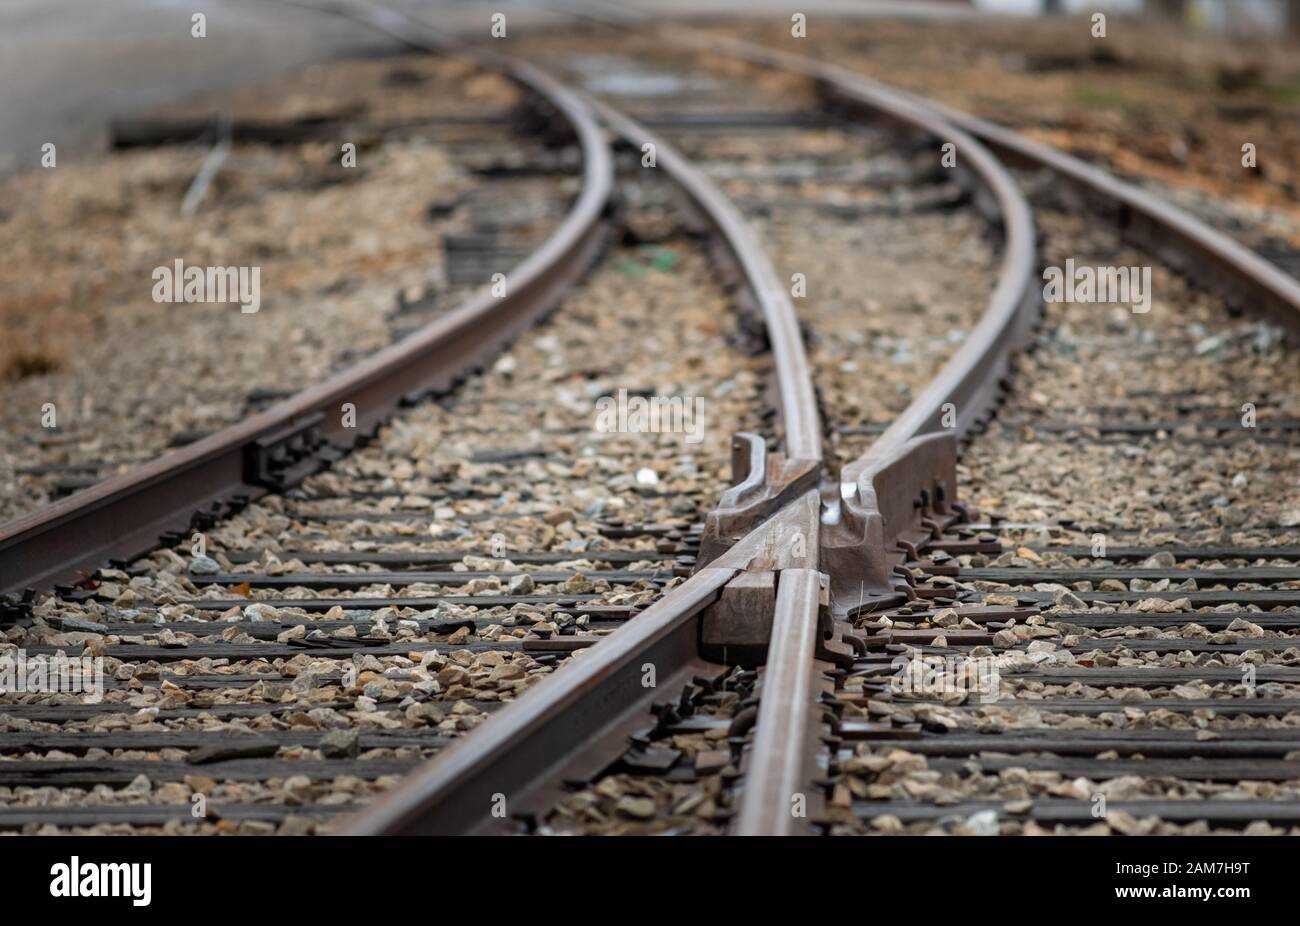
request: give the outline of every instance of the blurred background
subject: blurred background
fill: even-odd
[[[0,4],[0,174],[37,163],[39,143],[84,144],[101,126],[105,114],[131,112],[192,93],[258,81],[314,61],[379,52],[391,45],[355,26],[269,0],[6,0]],[[774,3],[769,0],[639,0],[622,5],[665,15],[705,16],[712,12],[788,18],[789,8],[813,15],[920,18],[949,17],[968,13],[1025,16],[1083,16],[1094,11],[1150,18],[1176,29],[1213,32],[1243,40],[1300,35],[1300,0],[972,0],[814,0]],[[514,0],[429,2],[425,0],[390,0],[389,5],[429,15],[441,28],[473,34],[482,33],[489,12],[503,10],[519,26],[561,22],[585,5],[579,0]],[[211,24],[207,39],[198,44],[189,37],[190,15],[202,11]],[[593,0],[587,7],[598,11],[606,4]],[[300,0],[303,6],[324,0]]]
[[[1205,28],[1246,34],[1296,28],[1300,17],[1300,4],[1293,0],[974,0],[977,7],[993,12],[1023,15],[1089,13],[1096,11],[1111,11],[1129,14],[1143,14],[1161,17],[1195,28]]]

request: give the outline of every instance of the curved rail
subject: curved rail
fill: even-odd
[[[765,525],[752,530],[723,555],[567,669],[489,719],[474,735],[456,744],[350,822],[349,834],[490,832],[493,800],[509,798],[511,816],[533,812],[555,793],[554,782],[581,769],[593,741],[616,742],[628,731],[612,718],[629,715],[648,699],[635,677],[649,656],[676,659],[656,663],[660,678],[681,676],[700,660],[694,619],[719,597],[727,583],[745,569],[774,569],[780,575],[758,729],[734,832],[785,834],[806,831],[789,809],[793,799],[812,795],[810,755],[820,728],[814,705],[821,674],[812,663],[821,626],[821,581],[816,569],[780,568],[781,556],[772,559]],[[983,339],[958,352],[939,379],[914,402],[882,447],[904,444],[913,435],[940,428],[944,402],[960,401],[959,427],[964,433],[990,406],[995,393],[982,387],[992,369],[999,379],[1009,365],[1011,352],[1032,324],[1038,305],[1034,280],[1033,222],[1027,204],[1008,174],[976,140],[882,88],[835,68],[807,68],[802,58],[754,54],[759,63],[813,76],[825,93],[916,130],[960,144],[964,174],[1003,229],[1005,244],[999,284],[973,337]],[[634,146],[655,143],[658,161],[706,214],[740,265],[762,307],[777,361],[788,456],[821,461],[820,430],[794,310],[757,241],[726,198],[669,146],[613,109],[595,103],[606,122]]]
[[[617,111],[585,95],[579,94],[585,104],[600,113],[602,120],[629,144],[639,148],[648,143],[656,149],[656,160],[685,192],[726,247],[761,310],[771,346],[785,437],[785,455],[792,460],[820,462],[822,457],[820,424],[811,377],[791,297],[745,220],[721,192],[663,139]],[[346,18],[376,29],[416,49],[433,51],[454,48],[457,43],[418,20],[387,7],[334,2],[320,6],[283,0],[297,6]],[[464,48],[459,51],[497,69],[532,80],[553,81],[527,62],[477,48]]]
[[[999,283],[979,324],[932,382],[861,457],[842,468],[839,501],[831,499],[824,520],[832,532],[848,533],[849,547],[836,557],[835,540],[823,539],[823,569],[831,570],[833,595],[839,566],[859,567],[852,579],[871,581],[888,594],[892,568],[902,559],[891,552],[899,542],[915,542],[930,535],[933,523],[952,516],[957,439],[993,405],[1013,350],[1027,334],[1038,310],[1031,214],[1021,192],[989,148],[1015,162],[1052,170],[1110,206],[1126,235],[1141,235],[1156,253],[1247,307],[1267,310],[1294,334],[1300,330],[1300,284],[1243,246],[1181,210],[1072,157],[999,126],[905,92],[891,89],[834,66],[720,36],[670,31],[670,40],[754,62],[783,67],[814,78],[833,98],[864,103],[957,142],[958,151],[993,196],[1003,217],[1006,245]],[[805,627],[784,626],[771,639],[753,747],[733,833],[778,835],[809,831],[790,818],[790,800],[813,789],[810,757],[791,755],[814,741],[820,672],[809,671],[808,639],[818,628],[805,607]],[[946,435],[936,425],[936,410],[949,401],[957,407],[957,425]],[[934,131],[936,118],[947,130]]]
[[[890,564],[877,554],[890,529],[911,522],[913,494],[906,494],[906,518],[880,519],[871,476],[925,434],[950,433],[954,438],[932,442],[925,468],[889,467],[888,471],[908,480],[918,477],[955,484],[956,441],[991,410],[1016,350],[1024,345],[1039,314],[1034,223],[1029,205],[1014,179],[981,142],[905,97],[844,69],[744,43],[670,30],[666,34],[673,41],[810,77],[826,98],[956,145],[958,163],[983,212],[1002,231],[1002,253],[997,282],[979,322],[943,368],[861,457],[842,467],[838,496],[830,495],[823,515],[822,568],[831,572],[832,609],[844,612],[844,599],[872,581],[877,590],[889,588]],[[824,678],[809,656],[823,624],[817,608],[806,601],[804,570],[785,570],[778,581],[778,607],[768,650],[755,737],[733,832],[742,835],[787,835],[808,831],[805,819],[791,814],[791,804],[811,798],[816,765],[805,755],[791,755],[815,745],[820,721],[815,707]],[[952,406],[953,424],[944,426],[945,407]],[[799,590],[785,594],[785,581],[795,581]]]
[[[811,375],[792,299],[750,226],[722,192],[662,138],[603,103],[587,98],[587,102],[599,113],[602,120],[634,147],[654,144],[658,162],[702,212],[741,269],[742,275],[760,306],[770,341],[785,439],[785,455],[789,460],[822,462],[821,427]]]
[[[353,835],[436,834],[492,831],[494,798],[499,795],[512,817],[536,811],[557,793],[555,781],[597,771],[605,761],[597,743],[619,745],[630,731],[626,718],[639,725],[654,691],[641,684],[646,664],[655,665],[659,688],[669,688],[710,664],[700,656],[697,616],[716,601],[724,585],[767,552],[767,532],[757,528],[726,552],[564,669],[489,718],[472,735],[457,742],[349,822],[346,832]],[[820,426],[808,363],[793,307],[770,262],[747,223],[716,186],[661,138],[612,108],[591,100],[604,122],[636,148],[654,143],[657,164],[682,190],[712,226],[762,308],[770,336],[786,434],[786,453],[804,463],[820,464],[822,457]]]
[[[1234,308],[1268,314],[1288,331],[1293,339],[1300,338],[1300,281],[1226,234],[1214,228],[1174,204],[1064,152],[995,123],[903,91],[898,91],[976,136],[1009,163],[1032,168],[1049,170],[1089,195],[1093,203],[1109,209],[1125,235],[1136,240],[1181,271],[1223,295]]]
[[[593,263],[605,239],[604,212],[613,184],[612,157],[589,108],[571,91],[525,63],[512,63],[507,72],[513,79],[554,108],[575,132],[583,158],[583,188],[565,218],[545,242],[507,275],[503,298],[486,289],[467,303],[334,376],[250,418],[124,474],[0,526],[0,595],[76,580],[80,571],[93,569],[110,558],[130,558],[156,547],[164,532],[188,529],[196,518],[231,511],[266,492],[277,466],[310,471],[371,431],[405,400],[444,389],[549,311]],[[355,427],[343,427],[341,403],[355,406]],[[390,30],[395,20],[382,18]]]
[[[1036,279],[1035,227],[1031,210],[1020,188],[997,158],[976,138],[918,104],[914,99],[840,67],[730,39],[707,38],[670,31],[669,36],[676,41],[809,77],[829,101],[857,108],[956,146],[957,163],[987,218],[1002,229],[1002,252],[996,285],[978,324],[967,335],[961,347],[868,451],[873,456],[888,454],[917,436],[949,429],[960,439],[989,409],[996,396],[997,383],[1008,373],[1012,352],[1025,343],[1038,315],[1041,294]],[[842,483],[846,491],[856,483],[855,473],[863,459],[846,466]],[[954,405],[954,425],[943,425],[944,405]]]
[[[1172,265],[1223,295],[1234,308],[1271,315],[1293,338],[1300,337],[1300,281],[1244,245],[1168,201],[1065,152],[996,123],[902,89],[883,85],[839,67],[741,40],[715,35],[704,37],[672,31],[671,37],[699,48],[717,49],[748,60],[776,62],[809,74],[847,75],[862,86],[870,86],[916,111],[931,113],[979,140],[1007,164],[1050,171],[1086,194],[1092,206],[1100,207],[1112,215],[1125,235],[1137,240]]]
[[[1244,245],[1173,204],[1076,157],[1009,128],[923,96],[853,74],[854,78],[889,94],[916,111],[929,111],[978,139],[1008,164],[1050,171],[1087,194],[1091,205],[1110,211],[1124,233],[1137,240],[1184,273],[1221,293],[1234,308],[1269,314],[1295,338],[1300,338],[1300,281]],[[844,69],[747,41],[705,32],[674,29],[659,31],[668,39],[708,51],[722,50],[741,59],[775,61],[804,72],[852,74]],[[573,16],[617,28],[645,28],[653,21],[642,12],[621,6],[613,0],[599,0],[600,12],[590,7]],[[938,17],[951,20],[967,15],[954,8],[933,10]],[[986,14],[972,11],[969,18],[980,18]]]
[[[656,667],[660,687],[686,683],[694,672],[711,667],[700,655],[699,613],[716,601],[723,587],[743,569],[771,555],[771,539],[755,528],[710,564],[560,672],[501,710],[348,822],[347,834],[437,834],[491,831],[504,801],[511,817],[525,815],[555,793],[555,783],[581,769],[593,774],[604,764],[605,746],[623,741],[629,717],[638,725],[655,690],[641,683],[647,661]],[[793,303],[750,227],[717,187],[662,139],[620,113],[565,88],[562,99],[598,110],[607,125],[633,147],[654,144],[657,164],[679,186],[714,231],[761,310],[771,345],[785,439],[785,454],[791,468],[815,480],[822,463],[821,429],[810,371]],[[452,44],[432,28],[397,11],[380,6],[333,3],[327,7],[293,3],[370,26],[414,48],[437,52]],[[527,63],[470,48],[462,52],[526,82],[558,91],[561,85]]]

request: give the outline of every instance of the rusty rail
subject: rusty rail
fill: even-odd
[[[1036,276],[1035,229],[1031,210],[1015,181],[992,153],[974,137],[903,94],[840,67],[738,40],[674,28],[663,28],[658,33],[671,42],[715,54],[720,53],[756,64],[799,74],[812,80],[828,103],[844,106],[956,146],[957,172],[964,185],[971,189],[978,209],[1002,234],[1002,254],[997,283],[979,322],[947,364],[877,441],[873,448],[879,453],[897,447],[919,434],[953,429],[960,438],[987,412],[996,395],[998,381],[1008,373],[1012,353],[1025,344],[1036,321],[1041,302]],[[953,404],[955,421],[950,429],[943,426],[944,405]]]
[[[700,37],[674,30],[671,38],[696,47],[802,73],[816,80],[830,99],[870,106],[952,141],[999,208],[1005,237],[1002,274],[982,319],[952,359],[864,455],[842,468],[839,499],[830,499],[823,519],[822,568],[831,574],[833,609],[842,613],[852,601],[852,584],[859,586],[858,607],[867,591],[879,604],[907,591],[896,571],[906,548],[914,549],[963,514],[955,502],[957,441],[994,403],[1013,351],[1024,342],[1038,314],[1038,295],[1034,274],[1033,224],[1027,202],[990,148],[1012,162],[1052,170],[1085,192],[1091,202],[1104,204],[1128,237],[1135,238],[1175,266],[1219,290],[1241,308],[1261,309],[1283,323],[1294,336],[1300,329],[1300,284],[1243,246],[1177,208],[1072,157],[989,122],[873,82],[836,67],[719,36]],[[808,680],[813,670],[805,627],[798,633],[773,634],[748,775],[734,832],[775,835],[795,831],[786,808],[792,796],[812,787],[809,756],[799,761],[788,753],[807,748],[815,723],[816,686]],[[957,416],[952,428],[940,428],[938,411],[950,402]],[[934,117],[947,122],[947,131],[935,130]],[[764,734],[765,725],[780,735]]]
[[[542,685],[503,710],[349,823],[351,834],[487,832],[500,822],[493,809],[524,818],[539,812],[560,779],[593,771],[593,743],[615,744],[651,697],[635,683],[648,653],[662,653],[657,676],[677,678],[716,654],[700,646],[715,625],[732,634],[728,620],[754,623],[753,598],[742,591],[734,604],[726,599],[730,584],[744,577],[768,576],[769,614],[758,619],[768,668],[762,684],[757,738],[746,756],[747,778],[733,832],[805,834],[821,805],[816,785],[817,741],[824,731],[815,698],[827,679],[814,660],[844,658],[849,648],[836,642],[827,615],[834,592],[817,566],[827,552],[820,549],[818,482],[821,476],[820,428],[806,360],[791,303],[751,231],[723,196],[668,145],[614,110],[595,102],[604,120],[633,145],[655,144],[658,162],[700,209],[741,268],[761,308],[771,336],[786,434],[785,454],[768,454],[760,438],[741,435],[734,460],[738,486],[728,495],[737,505],[711,514],[699,571],[670,595]],[[945,380],[916,399],[907,418],[915,431],[939,427],[942,403],[955,398],[967,405],[959,419],[963,432],[988,408],[993,393],[979,388],[989,368],[1005,371],[1015,339],[1027,332],[1038,305],[1033,285],[1033,226],[1027,204],[995,159],[970,137],[886,91],[833,69],[811,73],[826,95],[962,146],[964,176],[1007,237],[1000,280],[978,332],[1001,351],[967,349],[950,366]],[[844,522],[865,534],[849,537],[838,559],[862,574],[868,546],[874,551],[895,525],[845,519],[835,498],[839,532],[825,535],[843,541]],[[809,549],[801,560],[783,544],[783,525],[804,534]],[[759,62],[807,73],[798,58]],[[955,461],[955,442],[930,441]],[[596,712],[574,709],[578,704],[602,706]],[[665,651],[659,643],[667,637],[678,643]]]
[[[0,526],[0,593],[14,593],[72,581],[111,558],[130,558],[156,547],[163,533],[187,529],[234,510],[292,475],[300,478],[352,446],[360,436],[368,434],[405,401],[445,389],[550,310],[593,263],[605,239],[604,211],[612,189],[612,158],[588,107],[571,91],[525,63],[512,63],[506,72],[571,126],[583,153],[583,187],[567,215],[544,244],[506,275],[506,296],[498,298],[487,289],[462,306],[329,379],[205,439]],[[355,406],[355,427],[343,427],[341,404]],[[427,48],[415,32],[408,41]]]
[[[904,96],[843,69],[757,46],[675,30],[662,30],[669,40],[812,78],[824,98],[955,146],[962,182],[971,189],[982,214],[1002,233],[999,278],[978,324],[937,375],[862,457],[843,467],[836,491],[825,492],[819,542],[820,568],[830,579],[829,611],[832,621],[862,606],[867,595],[880,599],[903,594],[893,569],[902,559],[893,553],[899,540],[928,518],[951,516],[955,491],[956,441],[991,411],[1015,351],[1026,344],[1040,311],[1032,211],[1013,178],[982,143]],[[794,814],[800,802],[815,800],[815,763],[806,750],[816,750],[818,684],[810,653],[827,621],[807,614],[799,591],[783,596],[787,573],[802,588],[801,571],[788,569],[777,576],[777,606],[766,661],[757,725],[733,833],[780,835],[809,830]]]
[[[556,783],[567,777],[595,774],[608,758],[601,744],[617,752],[630,730],[625,718],[635,713],[637,724],[658,689],[644,687],[645,665],[655,666],[657,683],[687,682],[694,667],[703,665],[696,652],[697,633],[692,619],[716,598],[719,589],[736,574],[736,569],[719,566],[696,574],[578,659],[494,715],[348,821],[345,835],[435,835],[491,833],[520,816],[539,812],[549,800],[563,793]]]
[[[817,769],[825,767],[818,742],[829,728],[817,702],[826,682],[821,662],[841,656],[827,636],[836,616],[909,594],[896,568],[904,556],[964,515],[955,498],[957,440],[991,410],[1014,351],[1023,343],[1039,311],[1032,216],[1020,190],[983,140],[1004,153],[1041,154],[989,126],[826,64],[715,36],[674,33],[664,38],[807,75],[831,101],[858,108],[957,145],[962,173],[983,213],[1001,228],[1003,248],[999,280],[979,325],[936,378],[867,453],[847,466],[824,492],[807,491],[806,473],[783,481],[783,461],[751,436],[738,439],[734,462],[739,484],[727,497],[732,509],[717,521],[715,557],[682,586],[574,664],[501,712],[355,821],[350,832],[457,832],[490,829],[488,793],[472,783],[478,776],[521,797],[509,812],[530,811],[563,771],[593,767],[593,742],[617,744],[629,712],[653,698],[630,683],[637,660],[669,638],[677,641],[659,675],[678,678],[702,663],[699,643],[711,610],[727,613],[729,591],[772,595],[757,731],[744,760],[745,779],[732,833],[787,834],[810,832],[820,798]],[[1189,254],[1210,243],[1226,267],[1218,281],[1273,300],[1285,315],[1300,305],[1290,280],[1248,252],[1163,203],[1145,208],[1111,178],[1093,176],[1055,155],[1056,167],[1102,195],[1121,200],[1120,220],[1139,214],[1156,228],[1167,222]],[[784,527],[809,531],[807,562],[799,562],[781,542]],[[943,405],[952,402],[956,420],[943,422]],[[585,699],[602,707],[594,713],[577,708]],[[464,796],[473,807],[468,816],[456,806]]]
[[[822,461],[821,428],[808,362],[799,331],[797,316],[787,288],[783,284],[748,224],[727,198],[663,138],[598,101],[575,92],[625,142],[639,148],[648,143],[656,149],[656,160],[686,194],[737,267],[749,293],[759,306],[771,345],[784,434],[784,454],[790,460],[818,464]],[[419,50],[446,50],[456,42],[417,19],[383,6],[336,1],[318,5],[282,0],[309,9],[347,18],[375,29]],[[533,80],[550,80],[542,71],[523,61],[476,47],[460,50],[485,64]]]
[[[718,188],[662,138],[603,103],[585,97],[606,124],[635,147],[653,144],[658,162],[696,206],[738,266],[750,292],[759,305],[769,337],[784,433],[784,447],[786,459],[818,463],[822,461],[821,428],[809,365],[799,329],[797,315],[787,288],[783,285],[748,222]]]
[[[900,88],[887,86],[833,65],[726,36],[670,30],[671,40],[753,61],[772,64],[840,82],[846,77],[861,87],[871,87],[914,112],[932,114],[979,141],[1005,164],[1049,171],[1083,194],[1089,206],[1113,219],[1124,236],[1151,251],[1172,266],[1223,296],[1232,308],[1267,315],[1285,328],[1293,339],[1300,338],[1300,281],[1241,243],[1166,200],[1067,153],[1001,125]],[[904,441],[909,435],[901,429],[896,438]]]
[[[345,832],[355,835],[490,832],[509,821],[491,813],[503,805],[511,817],[538,814],[559,791],[556,782],[597,772],[608,749],[620,749],[625,736],[641,723],[656,690],[643,687],[645,666],[653,665],[659,688],[688,680],[692,672],[712,665],[700,650],[700,615],[717,600],[721,589],[740,572],[773,556],[768,532],[756,526],[727,551],[579,659],[490,718],[472,736],[461,740],[349,822]],[[594,103],[606,123],[632,145],[656,143],[657,164],[679,185],[712,226],[762,307],[772,341],[788,447],[796,448],[814,491],[821,460],[820,428],[806,358],[793,309],[764,252],[735,209],[706,177],[657,136],[609,107]]]
[[[760,711],[746,770],[743,796],[730,832],[736,835],[811,835],[810,822],[820,809],[820,795],[812,780],[816,777],[817,737],[822,731],[816,703],[819,689],[830,684],[823,671],[830,666],[817,660],[817,641],[822,601],[822,574],[815,569],[788,569],[780,571],[772,630],[772,646],[778,658],[769,661],[760,687]]]
[[[686,683],[693,671],[715,667],[701,653],[699,615],[717,600],[722,587],[745,569],[770,567],[780,556],[769,533],[753,523],[742,537],[729,539],[710,564],[543,684],[516,700],[347,823],[347,834],[489,833],[513,817],[537,814],[564,778],[598,771],[610,746],[617,747],[642,717],[656,690],[643,684],[646,665],[653,666],[660,685]],[[584,99],[619,136],[635,147],[653,143],[658,166],[682,189],[739,271],[749,297],[759,306],[770,340],[784,436],[784,453],[771,459],[760,449],[754,471],[759,474],[780,473],[784,479],[778,501],[799,490],[810,503],[807,514],[816,519],[815,492],[822,465],[821,429],[808,363],[792,302],[751,229],[721,192],[666,141],[609,107]],[[381,7],[337,3],[324,10],[375,28],[416,48],[441,50],[450,44],[434,30],[400,13]],[[467,53],[496,68],[555,84],[530,65],[473,49]],[[783,592],[783,601],[804,601],[792,588]]]
[[[1229,306],[1242,311],[1267,315],[1286,329],[1291,340],[1300,340],[1300,282],[1244,245],[1173,204],[1066,153],[1000,125],[947,106],[899,91],[977,137],[1009,164],[1050,171],[1084,194],[1090,206],[1109,215],[1119,226],[1123,235],[1225,298]]]

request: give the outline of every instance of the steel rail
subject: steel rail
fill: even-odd
[[[549,311],[594,262],[605,239],[604,212],[613,187],[613,165],[607,144],[588,107],[572,91],[521,61],[510,65],[506,73],[534,96],[543,99],[573,129],[582,152],[584,185],[566,216],[544,243],[505,276],[506,295],[498,298],[486,288],[467,303],[343,371],[258,414],[177,451],[0,526],[0,593],[16,593],[74,580],[112,558],[129,558],[155,548],[164,532],[188,529],[195,515],[266,494],[265,463],[279,453],[291,461],[310,452],[347,450],[408,399],[444,389]],[[344,427],[341,403],[355,406],[355,427]],[[413,34],[409,42],[431,48]]]
[[[722,556],[542,684],[518,698],[349,822],[345,832],[354,835],[489,832],[508,821],[490,816],[494,806],[508,809],[511,816],[536,814],[559,792],[554,782],[600,770],[598,742],[617,751],[635,726],[644,723],[645,710],[655,694],[641,683],[647,664],[655,667],[657,679],[685,681],[692,667],[708,667],[699,652],[698,615],[717,599],[722,588],[742,570],[764,557],[770,540],[765,529],[756,528]],[[697,168],[659,137],[612,108],[592,100],[603,121],[633,146],[656,145],[656,163],[684,192],[721,239],[762,308],[771,341],[789,455],[821,464],[821,432],[808,364],[793,307],[757,239],[733,205]]]
[[[825,678],[816,661],[816,641],[821,593],[821,573],[815,569],[791,569],[780,571],[772,631],[772,647],[779,650],[777,660],[768,662],[761,681],[759,711],[753,743],[747,755],[743,793],[730,830],[733,835],[809,835],[809,804],[815,802],[816,739],[819,734],[816,699],[809,696]]]
[[[850,75],[863,86],[872,86],[919,111],[930,112],[984,143],[1004,164],[1050,171],[1086,195],[1089,204],[1110,214],[1125,236],[1142,244],[1171,265],[1225,297],[1233,308],[1269,315],[1295,339],[1300,338],[1300,281],[1241,243],[1165,199],[1067,153],[1007,127],[913,92],[879,83],[840,67],[731,37],[684,35],[682,39],[700,47],[754,60],[781,61],[806,73]]]
[[[949,430],[961,439],[989,411],[997,396],[998,383],[1009,372],[1012,353],[1027,342],[1042,305],[1037,280],[1035,229],[1032,211],[1018,185],[997,157],[971,133],[928,105],[924,99],[862,76],[845,68],[742,40],[689,28],[653,25],[651,17],[603,0],[606,12],[584,11],[574,16],[628,32],[649,27],[665,42],[809,77],[828,101],[864,110],[899,126],[955,145],[959,175],[975,192],[976,203],[989,221],[1000,228],[1004,243],[997,282],[979,322],[942,369],[872,445],[871,452],[878,457],[889,454],[920,435]],[[849,470],[841,481],[845,492],[851,491],[857,473]],[[945,405],[953,405],[955,423],[950,427],[944,425]]]
[[[698,208],[741,270],[742,276],[761,309],[771,349],[783,428],[785,457],[791,461],[823,461],[821,426],[810,368],[791,297],[749,223],[717,186],[661,137],[604,103],[584,97],[606,124],[636,148],[653,144],[657,162]]]
[[[996,382],[1008,373],[1012,352],[1026,341],[1037,318],[1041,302],[1036,277],[1035,227],[1031,209],[1018,185],[993,154],[975,138],[907,96],[843,68],[744,41],[670,27],[657,33],[674,43],[805,76],[813,81],[825,98],[886,119],[901,127],[956,145],[957,168],[967,185],[975,188],[976,201],[987,218],[1000,228],[1003,240],[997,282],[979,322],[940,371],[875,442],[871,450],[878,455],[889,452],[921,434],[951,429],[961,438],[988,411],[996,395]],[[945,404],[954,405],[955,426],[943,426]]]
[[[1300,281],[1244,245],[1168,201],[1047,144],[1029,138],[1013,130],[946,105],[899,90],[980,139],[1008,163],[1052,172],[1088,195],[1092,202],[1111,211],[1125,236],[1135,240],[1184,273],[1224,296],[1233,308],[1267,314],[1286,329],[1292,339],[1300,339]]]
[[[654,667],[657,684],[678,679],[700,662],[696,654],[698,636],[692,618],[714,601],[721,589],[738,571],[720,566],[700,571],[576,660],[515,700],[404,779],[345,823],[343,835],[453,835],[503,831],[518,816],[538,813],[548,800],[560,794],[555,781],[575,775],[574,767],[594,775],[608,758],[592,748],[593,742],[607,742],[617,754],[629,730],[621,718],[646,710],[657,689],[643,685],[647,666]],[[590,753],[595,752],[594,764],[586,764]]]
[[[726,584],[747,569],[769,562],[773,537],[760,526],[707,567],[698,572],[555,674],[514,700],[348,820],[339,831],[345,835],[457,835],[514,832],[517,818],[537,820],[564,793],[563,782],[594,776],[626,747],[627,736],[646,725],[651,704],[690,681],[694,675],[723,669],[700,655],[699,615],[717,600]],[[809,595],[792,580],[781,605],[791,612],[787,624],[803,621]],[[812,593],[819,591],[816,571],[805,570],[812,578]],[[647,669],[656,681],[647,686]]]
[[[506,817],[535,815],[560,793],[557,782],[580,773],[595,774],[635,725],[640,725],[656,691],[644,684],[646,666],[653,666],[659,683],[686,683],[693,671],[711,667],[700,655],[698,616],[739,572],[771,555],[771,537],[757,527],[719,558],[546,681],[515,700],[346,823],[345,833],[356,835],[492,832],[508,822]],[[821,429],[809,366],[794,307],[772,264],[743,217],[712,182],[664,140],[614,109],[576,94],[631,146],[654,145],[657,166],[679,187],[715,233],[761,310],[771,346],[787,459],[819,472],[822,460]],[[414,47],[441,51],[451,43],[426,25],[388,8],[335,3],[325,10],[376,28]],[[528,64],[473,48],[462,52],[504,70],[550,81]]]
[[[831,497],[823,521],[834,525],[851,513],[875,509],[877,489],[871,478],[881,471],[895,477],[899,490],[918,475],[948,469],[943,460],[917,472],[895,461],[921,435],[946,432],[961,438],[991,410],[1016,350],[1026,343],[1039,314],[1034,221],[1029,205],[1014,179],[981,142],[900,94],[843,69],[791,55],[711,36],[707,40],[679,30],[662,30],[669,40],[805,76],[813,80],[823,96],[956,146],[958,162],[982,212],[1002,231],[1001,256],[997,282],[979,321],[940,371],[862,456],[841,469],[838,498]],[[787,835],[810,832],[806,819],[796,818],[791,804],[801,795],[805,806],[816,792],[816,752],[820,679],[812,656],[821,626],[816,608],[802,607],[800,570],[783,570],[778,583],[778,603],[764,671],[756,729],[732,832],[738,835]],[[911,523],[913,498],[906,495],[905,516],[884,519],[883,541],[891,547],[893,536]],[[956,456],[954,439],[939,446],[941,457]],[[781,594],[791,573],[797,589],[788,596]],[[949,404],[954,412],[952,425],[945,428],[944,413]]]
[[[656,161],[686,193],[737,264],[751,294],[759,304],[770,341],[785,438],[785,454],[790,460],[822,461],[821,429],[810,370],[799,330],[797,315],[789,294],[747,222],[721,191],[663,138],[617,111],[585,94],[574,91],[622,140],[635,147],[654,145]],[[455,50],[500,70],[538,77],[544,73],[526,62],[475,46],[464,46],[417,19],[383,6],[332,1],[320,6],[296,0],[280,0],[293,5],[348,18],[378,30],[413,47],[428,50]]]
[[[841,509],[856,509],[860,521],[876,520],[881,528],[877,544],[887,550],[916,526],[918,489],[931,479],[928,490],[955,485],[956,440],[992,408],[1013,351],[1026,338],[1040,307],[1035,282],[1032,213],[1017,186],[993,151],[1016,163],[1053,170],[1095,198],[1110,202],[1124,233],[1143,239],[1157,254],[1249,307],[1269,312],[1295,334],[1300,327],[1300,284],[1240,244],[1179,209],[1070,156],[1008,130],[909,93],[893,90],[837,67],[721,36],[702,37],[673,30],[671,40],[756,63],[783,67],[814,78],[832,98],[860,101],[898,117],[900,105],[912,115],[908,121],[956,142],[959,157],[974,168],[1001,211],[1006,242],[1000,279],[981,321],[937,376],[864,454],[841,469]],[[750,765],[733,833],[778,835],[794,832],[787,808],[791,796],[811,786],[809,759],[790,756],[812,740],[817,692],[807,640],[817,625],[808,619],[797,633],[790,626],[772,637]],[[951,438],[924,437],[939,431],[936,411],[949,401],[957,407],[957,421]],[[951,126],[946,133],[933,131],[935,116]],[[845,517],[832,501],[831,522]]]

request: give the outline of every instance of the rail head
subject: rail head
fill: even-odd
[[[793,302],[752,228],[726,196],[696,167],[660,136],[607,105],[587,97],[589,104],[598,112],[602,120],[634,147],[654,146],[657,166],[665,171],[698,208],[740,268],[744,279],[761,309],[772,352],[775,378],[785,436],[785,456],[791,460],[820,462],[823,458],[820,421],[809,365]]]
[[[822,726],[818,715],[817,692],[826,675],[816,659],[824,578],[816,569],[786,569],[779,572],[770,646],[760,688],[760,711],[737,813],[730,830],[733,835],[812,835],[810,820],[819,812],[817,791],[812,782],[815,775],[816,740]]]

